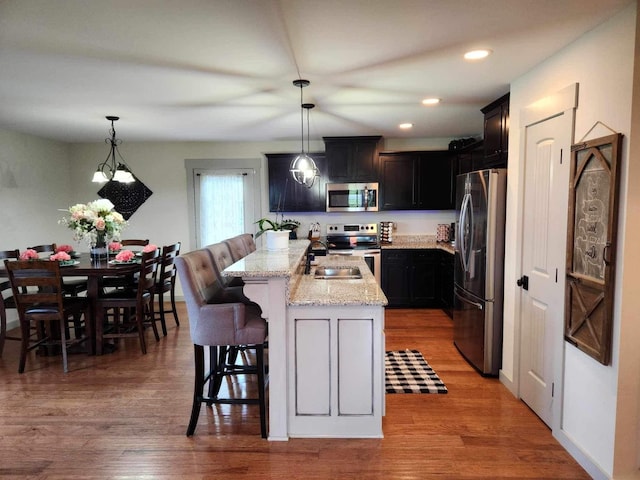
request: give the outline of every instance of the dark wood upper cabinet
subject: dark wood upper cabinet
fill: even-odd
[[[379,186],[380,202],[380,209],[385,210],[395,210],[416,209],[418,203],[417,194],[418,186],[415,180],[419,156],[418,152],[395,152],[393,153],[381,153],[379,157],[380,163],[380,181]]]
[[[481,165],[475,169],[490,168],[507,168],[508,150],[509,120],[509,100],[510,94],[508,93],[480,110],[484,115],[484,159]]]
[[[484,154],[483,139],[476,142],[465,147],[455,151],[456,155],[455,175],[458,175],[481,169],[484,162]]]
[[[456,153],[448,151],[418,151],[416,152],[384,152],[380,154],[380,188],[381,210],[448,210],[454,208],[455,196]]]
[[[455,155],[448,151],[427,151],[421,153],[419,162],[418,183],[419,194],[418,195],[418,205],[421,210],[449,210],[455,208]]]
[[[314,160],[319,170],[320,174],[311,188],[299,184],[294,181],[289,170],[291,162],[300,153],[281,153],[277,154],[266,154],[268,166],[269,206],[269,212],[284,212],[325,211],[325,185],[327,181],[327,167],[324,153],[311,153],[310,155]]]
[[[382,140],[382,136],[357,136],[355,137],[324,137],[325,147],[329,181],[338,183],[378,181],[378,155]]]

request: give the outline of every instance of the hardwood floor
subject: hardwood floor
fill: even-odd
[[[292,439],[287,442],[269,442],[260,438],[257,406],[220,406],[214,410],[203,407],[194,437],[185,436],[192,401],[192,353],[186,309],[180,304],[181,326],[177,328],[170,318],[168,336],[155,343],[149,331],[148,355],[142,355],[136,338],[123,341],[115,353],[97,357],[70,355],[68,375],[62,373],[61,357],[38,357],[32,352],[23,375],[17,374],[18,342],[7,342],[0,364],[0,478],[67,479],[141,478],[294,479],[589,479],[588,475],[553,439],[547,427],[521,402],[515,398],[495,379],[482,378],[461,357],[453,345],[451,320],[438,310],[386,310],[386,349],[419,349],[448,387],[448,395],[386,395],[387,410],[384,422],[385,439]]]

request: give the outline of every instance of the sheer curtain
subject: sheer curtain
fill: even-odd
[[[199,180],[199,246],[206,246],[243,233],[245,229],[245,175],[238,173],[200,172],[198,176]]]

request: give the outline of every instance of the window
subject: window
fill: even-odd
[[[224,161],[212,160],[204,161],[187,161],[187,168],[191,162],[197,163],[192,168],[188,168],[190,193],[192,238],[195,242],[195,248],[200,248],[243,233],[253,233],[255,229],[254,220],[260,216],[259,202],[255,200],[259,198],[258,176],[255,168],[228,168]]]

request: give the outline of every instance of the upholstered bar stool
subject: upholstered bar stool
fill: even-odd
[[[248,234],[242,234],[223,241],[229,249],[233,262],[236,262],[256,250],[256,246],[252,235],[247,233]],[[244,283],[241,278],[235,277],[228,279],[227,285],[231,287],[238,286],[244,286]]]
[[[259,405],[261,434],[263,438],[267,437],[264,353],[264,343],[266,339],[266,321],[252,308],[238,302],[232,303],[209,303],[216,295],[220,288],[208,250],[198,250],[177,257],[175,261],[182,287],[189,317],[191,339],[194,347],[195,378],[192,411],[186,434],[192,436],[197,424],[202,403],[209,405],[216,404],[255,404]],[[223,377],[252,374],[257,375],[258,389],[258,398],[220,398],[219,393]],[[231,348],[240,346],[255,351],[256,365],[229,365],[226,358]],[[209,367],[205,365],[205,347],[209,347]]]
[[[241,278],[236,280],[232,277],[224,277],[221,272],[229,266],[235,263],[232,256],[231,251],[228,244],[224,242],[220,242],[215,244],[209,245],[205,248],[211,256],[212,265],[220,287],[217,300],[221,302],[241,302],[250,305],[258,306],[250,300],[244,295],[243,290],[244,283]]]

